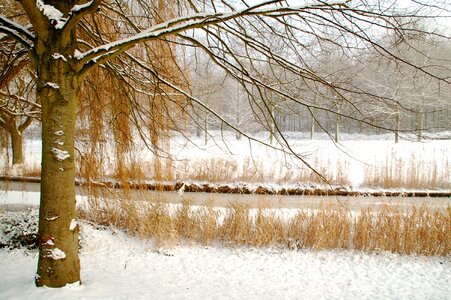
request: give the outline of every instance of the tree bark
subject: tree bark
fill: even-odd
[[[53,58],[54,53],[64,53],[65,49],[61,46],[60,39],[56,38],[48,43],[41,55],[37,56],[37,70],[38,76],[37,91],[41,101],[42,115],[42,148],[41,193],[39,217],[39,257],[37,273],[35,282],[37,286],[60,287],[80,281],[80,264],[78,256],[78,235],[79,227],[76,222],[75,177],[75,166],[74,149],[76,116],[79,85],[80,79],[67,61]]]
[[[417,141],[420,142],[422,141],[423,137],[424,123],[425,115],[424,111],[424,107],[422,108],[421,108],[420,112],[417,113]]]
[[[400,109],[398,104],[397,109],[397,110],[395,118],[396,122],[395,137],[395,143],[398,143],[399,141],[399,135],[401,122],[400,115]]]
[[[315,116],[316,109],[314,108],[312,108],[311,114],[311,118],[310,135],[310,139],[313,140],[314,138],[316,121],[316,114]],[[316,95],[314,96],[313,105],[316,106]]]
[[[274,141],[275,127],[276,129],[275,118],[275,105],[272,103],[269,104],[270,110],[270,121],[269,140],[270,145],[273,145]]]
[[[13,165],[20,164],[24,163],[23,162],[23,140],[22,133],[15,128],[9,132],[10,134],[10,138],[11,142]]]
[[[335,124],[334,137],[335,143],[338,143],[339,142],[339,138],[340,122],[339,111],[338,111],[335,118]]]

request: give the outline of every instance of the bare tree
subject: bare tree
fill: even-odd
[[[29,67],[28,50],[23,48],[18,42],[10,37],[6,35],[0,38],[0,127],[9,135],[12,152],[12,164],[14,165],[23,163],[23,136],[24,132],[31,124],[34,119],[40,117],[40,106],[35,96],[32,92],[34,91],[34,77]]]
[[[380,55],[374,54],[368,57],[366,61],[362,61],[363,68],[355,83],[365,86],[367,90],[377,91],[388,100],[383,103],[379,101],[375,103],[366,103],[367,107],[372,113],[373,117],[377,118],[383,123],[392,128],[395,135],[395,142],[398,142],[400,133],[415,133],[420,142],[425,129],[434,130],[445,130],[446,126],[439,128],[438,121],[433,125],[425,126],[426,118],[433,119],[429,116],[438,116],[437,112],[446,111],[448,107],[446,97],[447,85],[441,85],[440,81],[435,80],[426,74],[420,72],[413,66],[402,63],[402,59],[411,60],[415,66],[420,65],[425,67],[429,70],[434,70],[434,73],[444,75],[450,71],[450,61],[446,55],[446,49],[450,47],[449,40],[442,36],[422,34],[427,26],[424,20],[419,20],[423,25],[409,21],[409,27],[413,29],[402,35],[391,33],[382,37],[381,43],[385,44],[396,56],[391,59],[381,60]]]
[[[366,2],[330,1],[307,1],[302,4],[290,5],[291,1],[260,1],[252,6],[243,1],[192,0],[171,2],[174,7],[173,14],[159,19],[160,5],[170,2],[135,1],[131,2],[94,0],[88,1],[18,0],[27,19],[15,21],[11,15],[0,15],[0,31],[14,38],[28,50],[36,71],[37,94],[42,106],[42,170],[39,235],[40,251],[36,281],[37,286],[59,287],[80,280],[78,252],[78,226],[76,222],[75,190],[74,183],[75,173],[74,146],[76,130],[76,114],[79,103],[87,100],[79,97],[81,85],[93,68],[99,66],[112,70],[132,96],[126,95],[132,102],[121,102],[120,115],[127,110],[126,118],[135,124],[138,134],[152,145],[157,145],[153,133],[142,128],[147,118],[177,126],[178,117],[172,113],[172,107],[187,112],[203,109],[234,130],[240,131],[243,137],[256,140],[250,133],[241,131],[199,99],[191,95],[189,89],[165,70],[169,66],[149,61],[141,50],[151,43],[167,43],[204,52],[219,67],[248,93],[255,118],[269,128],[274,124],[273,104],[267,101],[268,92],[274,97],[308,110],[327,111],[340,117],[371,125],[355,103],[369,98],[376,101],[385,99],[380,95],[354,86],[350,83],[332,82],[314,68],[313,62],[323,46],[334,47],[351,58],[356,48],[373,48],[385,58],[396,58],[395,53],[378,42],[380,31],[392,31],[402,35],[407,29],[391,17],[402,18],[401,14],[390,10],[390,1]],[[339,112],[328,105],[313,105],[287,90],[283,81],[275,85],[266,83],[255,74],[262,74],[268,58],[276,68],[283,69],[287,77],[296,77],[308,89],[327,99],[335,97],[347,107]],[[449,4],[440,3],[436,5],[416,5],[402,14],[414,18],[449,13]],[[450,84],[449,75],[440,74],[407,58],[399,58],[400,62],[444,84]],[[300,154],[294,152],[278,126],[273,126],[277,143],[268,146],[288,152],[308,164]],[[280,53],[272,48],[269,40],[277,39],[284,51]],[[100,18],[110,22],[115,27],[98,27]],[[154,87],[154,93],[139,89],[145,82]],[[313,40],[319,41],[316,48],[307,47]],[[178,67],[177,72],[183,74],[183,69]],[[133,49],[138,43],[144,46]],[[142,99],[153,99],[146,103]]]

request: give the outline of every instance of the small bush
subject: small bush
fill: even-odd
[[[13,212],[6,214],[0,216],[0,248],[14,249],[23,248],[30,250],[38,248],[38,213],[37,209],[28,209],[27,211]]]

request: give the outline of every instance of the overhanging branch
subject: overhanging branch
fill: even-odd
[[[76,56],[79,61],[77,65],[81,73],[85,73],[94,66],[101,64],[111,59],[133,47],[137,44],[143,42],[162,38],[192,29],[205,27],[211,25],[222,23],[231,20],[247,16],[262,15],[271,16],[275,14],[285,14],[283,15],[298,14],[306,9],[319,8],[329,8],[333,6],[344,6],[348,1],[342,1],[330,3],[319,3],[293,7],[285,6],[281,7],[277,6],[272,6],[263,10],[261,3],[242,10],[224,13],[198,13],[191,15],[173,19],[168,21],[154,26],[142,32],[127,38],[91,49],[84,53]],[[263,4],[266,5],[273,4],[274,0]]]

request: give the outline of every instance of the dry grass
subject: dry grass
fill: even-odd
[[[408,213],[401,214],[398,209],[385,206],[377,213],[370,210],[362,210],[356,221],[354,239],[354,245],[356,249],[368,251],[380,250],[408,254],[435,255],[445,255],[450,253],[451,237],[450,233],[451,227],[451,207],[447,207],[446,211],[431,211],[425,206],[416,207],[414,205]]]
[[[451,207],[441,211],[432,211],[425,206],[413,207],[406,214],[395,207],[384,206],[376,210],[366,209],[354,214],[341,207],[323,206],[311,211],[301,210],[292,216],[285,216],[280,210],[261,207],[257,209],[250,209],[247,205],[233,203],[223,210],[209,206],[194,206],[189,202],[185,202],[173,209],[163,202],[140,203],[128,201],[112,201],[106,202],[96,198],[89,209],[81,212],[83,218],[105,225],[115,225],[141,237],[154,239],[158,248],[162,245],[170,246],[181,240],[206,245],[217,243],[233,246],[249,246],[253,247],[282,246],[291,249],[355,249],[365,251],[388,251],[403,254],[436,255],[449,255],[451,240]]]
[[[296,216],[290,221],[288,229],[289,245],[292,248],[330,249],[346,249],[351,248],[350,240],[351,236],[352,220],[348,212],[340,208],[335,209],[331,207],[326,207],[322,206],[317,210],[310,214],[302,211],[298,212]]]
[[[41,165],[35,162],[34,161],[33,165],[25,165],[23,169],[23,176],[30,177],[40,177],[41,175]]]
[[[301,182],[324,183],[323,179],[318,176],[305,165],[299,165],[295,167],[286,165],[282,162],[275,165],[269,165],[258,159],[252,159],[248,158],[239,163],[235,159],[219,157],[213,157],[211,158],[200,158],[193,160],[175,161],[160,159],[158,163],[136,163],[136,161],[131,161],[130,166],[125,165],[121,167],[122,172],[117,171],[113,174],[106,175],[117,179],[124,178],[131,180],[164,180],[168,181],[187,180],[205,181],[214,183],[227,182],[240,182],[257,183],[261,182],[282,183],[297,183]],[[337,162],[335,167],[330,168],[332,162],[328,161],[324,167],[319,161],[316,161],[315,169],[329,179],[331,184],[340,184],[345,185],[350,183],[346,175],[348,171],[348,163],[344,162]],[[121,174],[124,176],[117,176]]]
[[[447,189],[451,188],[451,168],[447,152],[443,151],[442,153],[433,155],[435,161],[429,161],[413,154],[406,158],[400,157],[394,152],[388,153],[384,162],[376,162],[372,165],[369,165],[364,168],[364,180],[362,185],[368,187],[396,188],[427,189]]]
[[[278,184],[315,183],[324,184],[324,181],[307,167],[299,162],[292,161],[286,157],[281,157],[279,161],[269,164],[264,157],[209,157],[181,160],[174,160],[169,157],[142,157],[133,152],[115,153],[107,150],[103,147],[94,148],[86,146],[80,147],[85,150],[77,152],[77,175],[89,181],[115,180],[123,182],[150,180],[162,181],[195,180],[215,183],[234,182],[242,182],[253,183],[266,182]],[[445,149],[437,150],[429,155],[423,151],[409,153],[399,152],[394,148],[381,159],[377,158],[369,165],[363,165],[363,181],[360,187],[424,189],[451,189],[451,164],[449,151]],[[312,167],[327,178],[331,184],[342,185],[350,185],[352,173],[351,168],[352,159],[341,157],[322,160],[317,157],[310,161]],[[40,177],[40,165],[35,163],[22,166],[18,169],[14,169],[7,164],[1,164],[1,173],[6,174],[19,174],[36,177]]]
[[[187,180],[205,181],[213,183],[232,182],[242,182],[253,183],[266,182],[283,184],[298,183],[315,183],[324,184],[324,181],[307,167],[303,165],[290,165],[283,162],[273,165],[265,164],[261,159],[245,159],[240,163],[231,158],[215,157],[211,158],[199,158],[194,160],[176,161],[161,159],[153,163],[140,162],[137,158],[129,159],[112,170],[106,169],[105,174],[91,174],[93,172],[86,172],[86,167],[81,167],[80,175],[88,174],[93,178],[113,178],[124,181],[131,180],[137,181],[144,180],[168,181]],[[376,161],[372,164],[363,166],[363,181],[360,187],[424,189],[451,189],[451,166],[445,152],[441,154],[443,158],[436,161],[428,161],[414,154],[407,157],[399,157],[395,152],[387,154],[384,162]],[[330,159],[324,162],[317,160],[312,163],[313,168],[326,177],[331,185],[350,185],[351,179],[350,162],[346,160],[335,161]],[[101,169],[96,161],[83,164],[89,168],[94,167],[96,173]],[[433,157],[441,158],[440,154]]]

